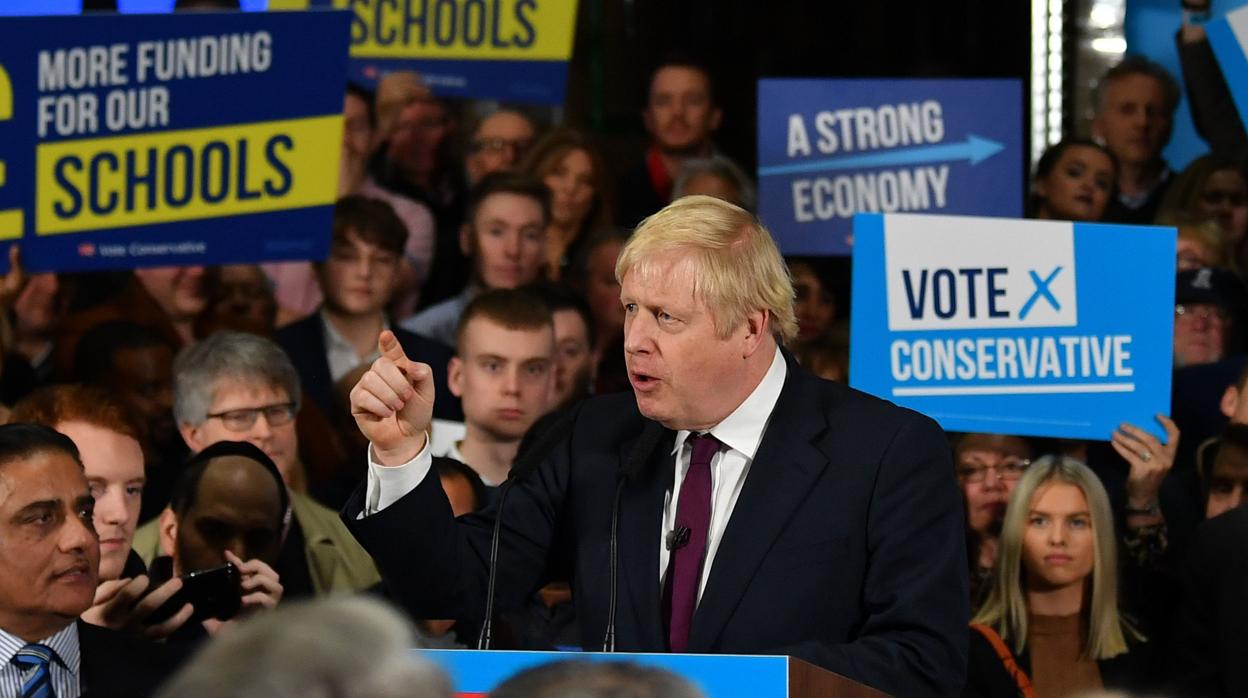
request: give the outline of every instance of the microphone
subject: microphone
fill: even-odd
[[[513,464],[508,479],[501,487],[491,540],[488,571],[485,613],[477,644],[479,650],[489,649],[492,641],[492,620],[494,613],[498,555],[500,546],[502,517],[508,494],[517,482],[539,467],[559,443],[570,436],[575,419],[579,411],[579,406],[567,410],[557,417],[553,422]]]
[[[691,534],[691,528],[687,526],[679,525],[666,535],[665,543],[667,551],[673,551],[678,550],[688,544]]]
[[[620,471],[612,509],[610,542],[609,547],[609,606],[607,626],[603,643],[603,652],[615,652],[615,633],[618,592],[618,541],[619,507],[625,483],[637,478],[666,430],[659,423],[646,419],[643,430]]]

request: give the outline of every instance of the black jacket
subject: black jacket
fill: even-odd
[[[691,628],[689,652],[789,654],[897,695],[954,695],[963,685],[969,610],[961,502],[943,432],[928,418],[807,373],[788,356],[788,375],[721,541]],[[541,583],[546,563],[556,550],[572,550],[571,583],[583,647],[601,647],[608,615],[610,582],[608,556],[613,498],[622,466],[628,461],[645,423],[631,394],[591,398],[580,405],[569,435],[530,476],[519,481],[507,501],[499,566],[499,612],[518,607]],[[344,521],[375,559],[388,587],[417,618],[480,618],[484,603],[489,545],[496,507],[455,520],[437,477],[428,479],[387,509],[360,520],[364,490],[360,487],[344,509]],[[647,460],[641,453],[640,471],[624,488],[619,517],[620,555],[617,648],[622,651],[665,651],[658,564],[663,500],[673,477],[673,432],[665,430]]]
[[[300,376],[305,396],[317,404],[324,414],[331,417],[337,413],[334,408],[334,385],[330,372],[324,334],[324,321],[319,309],[306,318],[281,328],[276,332],[276,340],[287,353]],[[391,328],[409,359],[427,364],[432,368],[437,398],[433,413],[436,418],[458,421],[464,417],[459,402],[447,387],[447,365],[453,354],[451,348],[392,324]]]

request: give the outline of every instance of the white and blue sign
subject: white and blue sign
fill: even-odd
[[[1248,7],[1244,7],[1209,23],[1207,27],[1207,35],[1241,119],[1248,128]]]
[[[852,217],[858,213],[892,212],[1022,216],[1023,196],[1022,90],[1018,80],[768,79],[758,81],[758,170],[760,213],[784,254],[845,255],[852,249]]]
[[[929,415],[947,430],[1106,440],[1124,420],[1165,438],[1153,416],[1170,411],[1176,232],[1171,228],[942,216],[868,214],[855,217],[854,236],[850,382],[855,387]]]

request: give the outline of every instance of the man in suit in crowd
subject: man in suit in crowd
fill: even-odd
[[[809,374],[779,347],[796,334],[791,281],[770,235],[753,216],[736,206],[703,195],[676,200],[637,229],[616,264],[625,319],[624,347],[633,393],[592,398],[573,411],[567,435],[528,477],[517,477],[505,511],[498,566],[499,609],[516,605],[541,584],[548,561],[568,559],[583,647],[602,647],[611,604],[609,552],[617,482],[623,489],[618,505],[620,581],[614,642],[618,650],[789,654],[896,695],[949,695],[958,693],[965,677],[968,609],[962,508],[945,436],[932,420]],[[357,424],[371,443],[368,481],[347,504],[343,518],[376,560],[388,587],[419,617],[480,618],[484,603],[490,538],[498,507],[455,520],[436,477],[431,477],[426,432],[434,397],[429,369],[404,357],[392,337],[382,333],[381,356],[351,393]]]
[[[82,695],[149,695],[162,678],[176,668],[163,648],[123,633],[83,623],[77,617],[92,605],[97,583],[100,548],[92,520],[94,503],[76,447],[68,438],[45,426],[13,424],[0,427],[0,695],[28,697],[53,695],[64,698]]]
[[[1176,618],[1172,645],[1168,656],[1175,681],[1175,695],[1196,696],[1248,696],[1248,665],[1243,661],[1248,655],[1248,635],[1243,631],[1248,622],[1248,598],[1244,592],[1248,585],[1248,507],[1241,506],[1209,519],[1197,529],[1191,552],[1182,571],[1183,595]]]

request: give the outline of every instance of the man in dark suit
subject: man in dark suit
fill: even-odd
[[[385,310],[398,283],[400,263],[409,232],[387,202],[360,196],[349,196],[339,200],[335,207],[329,258],[315,266],[325,303],[308,317],[278,330],[275,337],[299,372],[304,394],[326,415],[334,418],[341,410],[335,407],[334,385],[373,360],[375,336],[389,325]],[[437,391],[446,396],[446,367],[453,354],[448,346],[397,327],[394,331],[406,354],[433,367]],[[457,400],[450,396],[439,404],[436,417],[455,420],[463,418]]]
[[[1248,654],[1248,597],[1244,594],[1248,586],[1248,507],[1240,506],[1210,519],[1198,528],[1191,552],[1182,571],[1183,597],[1177,613],[1170,656],[1176,695],[1207,696],[1248,696],[1248,667],[1243,660]]]
[[[92,521],[94,502],[74,442],[48,427],[24,424],[0,425],[0,695],[15,696],[149,695],[162,678],[175,668],[165,650],[140,639],[76,620],[92,604],[98,580],[99,542]]]
[[[620,584],[615,644],[619,650],[790,654],[897,695],[947,695],[959,692],[965,675],[968,609],[962,508],[944,435],[930,419],[805,373],[778,345],[796,335],[791,281],[769,233],[747,212],[711,197],[686,197],[670,205],[638,229],[616,262],[626,319],[624,347],[633,394],[590,399],[574,411],[568,435],[529,477],[518,478],[507,503],[498,563],[500,609],[517,603],[540,584],[546,561],[568,557],[583,646],[600,647],[610,612],[610,540],[617,483],[623,483],[619,506]],[[381,356],[352,392],[352,412],[371,446],[368,482],[349,502],[343,516],[376,561],[388,585],[418,617],[478,617],[482,614],[491,528],[498,509],[454,520],[436,478],[427,477],[430,462],[425,433],[434,396],[428,369],[404,357],[391,336],[381,335]]]

